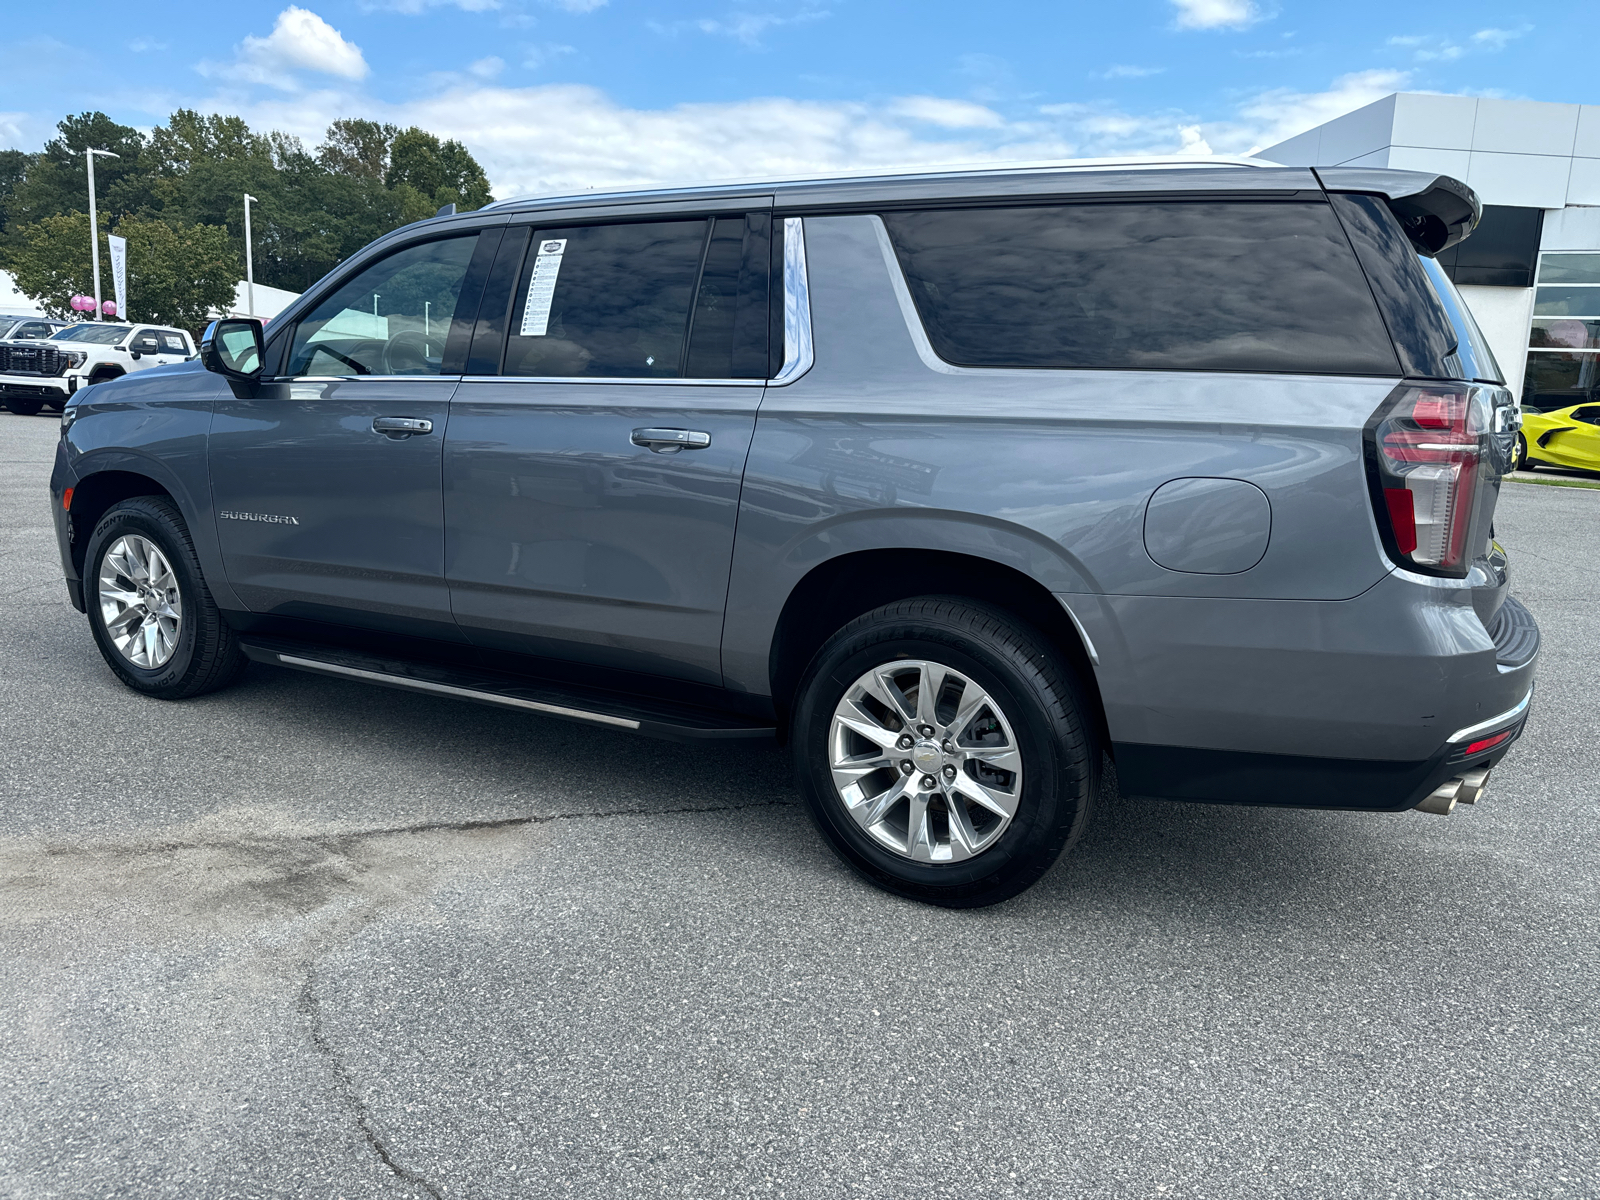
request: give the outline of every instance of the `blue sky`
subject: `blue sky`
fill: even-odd
[[[1094,4],[861,0],[301,0],[301,4],[171,3],[145,7],[81,0],[70,7],[33,6],[13,14],[0,55],[0,144],[35,150],[64,113],[94,108],[146,128],[180,105],[242,114],[257,128],[281,128],[313,144],[333,117],[363,114],[463,139],[485,165],[498,194],[924,163],[1174,152],[1244,153],[1399,89],[1600,103],[1600,91],[1571,22],[1548,8],[1492,2],[1315,3],[1263,0],[1131,0]]]

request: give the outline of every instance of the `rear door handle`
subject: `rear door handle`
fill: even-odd
[[[433,428],[432,420],[396,417],[380,417],[373,418],[372,428],[375,432],[382,433],[392,438],[431,433]]]
[[[707,448],[711,443],[711,436],[708,432],[666,428],[641,428],[632,431],[631,439],[632,443],[659,453],[675,453],[681,450]]]

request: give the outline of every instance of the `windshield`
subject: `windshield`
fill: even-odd
[[[1462,365],[1461,377],[1485,382],[1504,383],[1503,374],[1488,344],[1469,309],[1453,282],[1434,258],[1419,255],[1419,260],[1433,285],[1457,337],[1456,353]]]
[[[11,331],[22,322],[16,320],[0,319],[0,340],[9,336]]]
[[[129,327],[123,326],[92,323],[86,323],[69,327],[54,334],[52,340],[81,342],[93,344],[112,346],[120,344],[130,331]]]

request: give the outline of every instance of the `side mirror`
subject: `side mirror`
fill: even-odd
[[[200,357],[206,369],[219,374],[233,382],[253,384],[259,380],[264,362],[264,337],[261,321],[254,319],[235,319],[216,320],[208,326],[201,340]]]
[[[142,358],[142,354],[139,350],[135,349],[130,351],[130,355],[133,360],[138,360]]]

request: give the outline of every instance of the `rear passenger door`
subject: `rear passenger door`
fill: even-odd
[[[767,372],[769,210],[603,223],[543,225],[507,234],[482,311],[467,376],[453,400],[443,469],[447,572],[453,612],[465,635],[476,645],[720,685],[720,640],[742,473]]]

